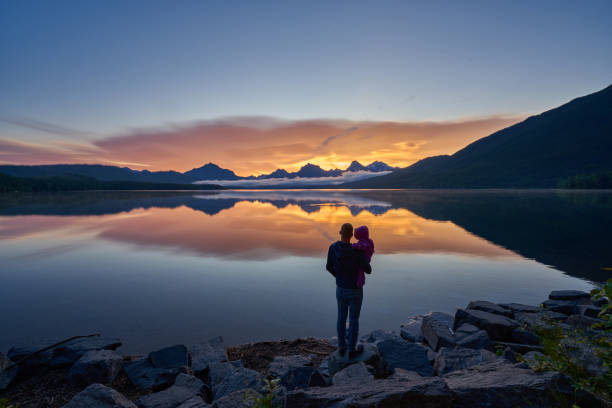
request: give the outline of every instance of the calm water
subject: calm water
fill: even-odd
[[[408,316],[434,310],[450,312],[472,300],[510,301],[537,304],[553,289],[592,289],[592,283],[607,279],[612,262],[612,192],[517,191],[226,191],[219,193],[66,193],[54,195],[0,195],[0,352],[15,344],[42,341],[95,332],[122,338],[125,352],[145,351],[168,344],[188,343],[220,334],[230,343],[308,336],[334,336],[336,306],[334,280],[324,269],[327,246],[337,238],[340,224],[368,225],[376,245],[372,275],[367,279],[361,320],[362,332],[376,328],[396,329]]]

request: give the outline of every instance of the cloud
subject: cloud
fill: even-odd
[[[245,176],[271,172],[277,168],[295,171],[308,162],[327,168],[346,168],[354,159],[364,164],[379,160],[398,167],[405,167],[425,157],[443,154],[451,154],[475,140],[519,121],[519,117],[494,116],[458,121],[432,122],[401,122],[351,121],[335,119],[290,120],[262,117],[237,117],[167,125],[162,127],[132,130],[79,145],[67,140],[62,147],[58,142],[20,145],[20,155],[15,155],[14,147],[6,148],[7,144],[15,145],[22,142],[8,139],[0,142],[0,161],[28,164],[85,162],[90,163],[133,163],[132,167],[146,167],[152,170],[170,170],[185,171],[212,162],[235,171],[238,175]]]
[[[63,136],[74,137],[94,134],[92,132],[70,128],[43,121],[25,118],[3,118],[2,121],[6,123],[46,133]]]
[[[380,172],[374,173],[366,171],[358,171],[356,172],[344,172],[341,176],[333,177],[316,177],[306,178],[302,177],[290,178],[281,178],[250,180],[204,180],[196,182],[195,184],[218,184],[227,187],[254,187],[252,188],[271,186],[309,186],[336,185],[348,182],[366,179],[391,173],[391,171]]]

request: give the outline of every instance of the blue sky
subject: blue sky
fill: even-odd
[[[1,1],[0,7],[0,138],[40,141],[55,133],[21,123],[48,124],[67,131],[59,133],[67,139],[92,140],[134,129],[232,116],[267,116],[290,119],[327,118],[381,121],[443,121],[497,115],[522,115],[546,110],[578,96],[596,91],[612,83],[612,1],[434,1],[430,2],[386,1],[364,2],[318,1],[35,1]]]

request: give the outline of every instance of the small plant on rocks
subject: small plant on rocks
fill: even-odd
[[[281,405],[276,402],[278,396],[279,388],[279,383],[280,379],[271,379],[273,380],[266,379],[265,381],[264,392],[260,395],[251,395],[250,397],[253,402],[252,408],[281,408]]]

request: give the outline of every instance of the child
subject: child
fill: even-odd
[[[356,228],[354,232],[354,237],[359,241],[353,244],[354,248],[364,251],[367,260],[369,263],[374,252],[374,245],[373,241],[369,237],[369,231],[367,226],[361,226]],[[364,270],[360,268],[358,272],[357,285],[358,288],[362,288],[365,283],[365,275]]]

